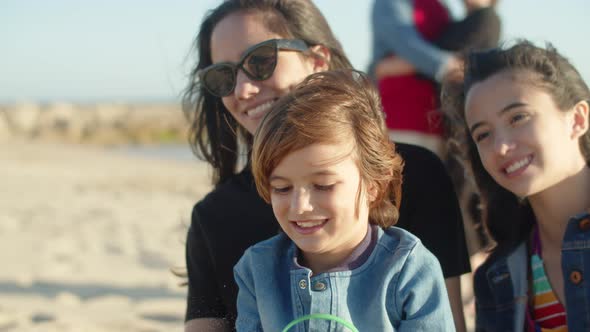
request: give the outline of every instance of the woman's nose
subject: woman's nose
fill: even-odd
[[[240,69],[238,69],[236,77],[236,85],[234,89],[234,94],[237,100],[246,100],[251,98],[257,94],[261,90],[257,82],[252,80]]]

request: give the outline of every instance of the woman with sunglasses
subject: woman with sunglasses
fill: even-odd
[[[233,276],[233,268],[247,248],[256,243],[276,235],[279,229],[271,208],[257,193],[249,164],[252,136],[262,119],[276,100],[287,93],[312,73],[351,66],[321,13],[310,0],[228,0],[209,12],[202,23],[194,45],[200,57],[191,73],[191,81],[184,95],[185,111],[193,118],[191,140],[193,148],[198,155],[212,165],[214,190],[194,206],[186,245],[186,259],[188,274],[188,292],[185,331],[222,331],[231,329],[235,323],[237,288]],[[399,143],[397,150],[405,161],[400,217],[397,225],[415,234],[441,263],[456,325],[459,329],[464,326],[460,290],[459,276],[470,270],[461,217],[453,188],[441,162],[431,153],[424,149]],[[246,166],[240,167],[240,161],[245,161]]]

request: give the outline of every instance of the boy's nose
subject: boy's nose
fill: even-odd
[[[302,214],[306,212],[313,210],[310,198],[310,192],[305,189],[298,189],[300,190],[295,190],[292,199],[291,205],[291,209],[297,214]]]

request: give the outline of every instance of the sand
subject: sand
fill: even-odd
[[[19,142],[0,143],[0,299],[0,331],[182,331],[185,304],[186,288],[177,286],[182,280],[172,275],[171,268],[184,266],[184,243],[192,205],[210,190],[207,167],[199,161],[169,161],[128,155],[97,147]]]
[[[93,146],[22,142],[0,143],[0,331],[110,331],[183,331],[186,288],[178,286],[183,280],[173,275],[170,269],[184,266],[184,243],[192,206],[210,190],[209,171],[205,164],[196,160],[167,160],[142,157]],[[464,301],[468,330],[473,330],[473,303],[470,294],[470,276],[466,274],[463,278]]]

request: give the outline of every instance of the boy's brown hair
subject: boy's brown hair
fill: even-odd
[[[401,156],[395,152],[394,143],[389,140],[378,93],[369,79],[362,73],[350,70],[340,70],[317,73],[309,76],[293,91],[280,99],[262,121],[254,137],[252,156],[252,170],[258,191],[265,201],[270,202],[269,179],[276,166],[290,153],[313,144],[335,144],[343,142],[351,142],[353,147],[352,153],[357,162],[361,179],[361,185],[371,185],[375,190],[374,200],[370,204],[369,222],[384,227],[388,227],[395,224],[399,216],[403,162]]]

